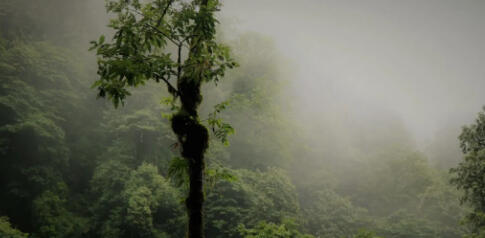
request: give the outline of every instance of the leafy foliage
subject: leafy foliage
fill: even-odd
[[[461,206],[457,200],[461,193],[448,184],[449,176],[429,165],[426,157],[406,142],[405,129],[380,124],[368,131],[342,122],[341,127],[356,131],[357,137],[346,136],[340,128],[325,131],[325,140],[320,134],[305,140],[299,126],[304,120],[297,115],[290,117],[292,98],[283,93],[293,65],[281,60],[271,40],[253,33],[245,33],[228,42],[242,66],[222,76],[223,69],[234,66],[227,47],[212,37],[194,62],[188,59],[190,41],[198,36],[185,33],[193,30],[196,21],[210,16],[193,14],[201,9],[186,1],[111,1],[108,5],[115,19],[111,24],[115,29],[114,34],[99,38],[92,45],[98,54],[103,76],[95,85],[124,107],[114,110],[102,100],[94,101],[89,86],[97,73],[91,57],[86,55],[84,41],[105,30],[93,14],[105,15],[99,1],[51,0],[37,3],[27,0],[2,0],[0,4],[0,170],[0,237],[184,237],[186,222],[182,201],[187,191],[187,160],[176,158],[181,149],[170,123],[173,111],[182,110],[174,82],[179,73],[189,75],[202,69],[192,63],[208,63],[211,67],[204,68],[203,78],[218,84],[207,84],[201,89],[205,96],[201,108],[201,116],[214,133],[207,153],[205,218],[208,237],[324,237],[395,238],[428,237],[457,238],[468,232],[467,227],[460,227],[458,223],[463,214],[469,213],[470,238],[483,237],[482,183],[483,167],[483,117],[481,112],[475,125],[466,126],[461,137],[462,148],[466,154],[462,164],[452,173],[454,183],[464,192],[463,202],[472,207]],[[170,2],[162,22],[156,29],[146,24],[157,25],[161,15]],[[161,93],[157,79],[169,89]],[[207,25],[208,33],[214,33],[216,25]],[[183,41],[178,62],[178,41]],[[165,98],[168,106],[160,104],[160,98]],[[220,6],[211,4],[210,9],[217,10]],[[342,144],[345,135],[350,142]],[[170,115],[163,120],[161,114]],[[223,146],[230,141],[231,147]]]
[[[265,172],[253,172],[245,170],[229,171],[237,177],[237,180],[231,182],[224,180],[217,181],[214,187],[207,195],[207,220],[209,221],[207,225],[207,235],[213,237],[239,237],[238,225],[242,224],[251,227],[260,221],[265,221],[279,223],[290,217],[295,219],[299,214],[299,206],[295,196],[295,190],[288,177],[284,172],[278,169],[271,169]]]
[[[466,154],[470,152],[477,152],[481,150],[485,147],[485,106],[482,112],[478,113],[478,116],[476,120],[475,124],[468,126],[463,127],[462,132],[459,137],[460,142],[460,146],[462,150],[462,152]]]
[[[268,223],[263,221],[257,224],[255,228],[250,229],[243,227],[245,226],[240,226],[239,229],[244,238],[274,238],[272,237],[279,238],[311,238],[314,236],[308,235],[302,235],[299,231],[289,228],[284,224],[279,225],[272,223]]]
[[[380,237],[375,235],[375,233],[370,231],[364,230],[359,230],[359,232],[352,238],[382,238]]]
[[[0,217],[0,234],[2,237],[21,238],[27,238],[28,236],[28,234],[22,232],[12,227],[7,217]]]
[[[230,102],[229,101],[225,101],[214,106],[214,110],[213,112],[209,114],[208,123],[214,134],[216,138],[220,140],[225,146],[229,145],[228,136],[232,134],[234,134],[235,131],[233,127],[229,124],[224,122],[218,115],[219,114],[228,107]]]
[[[103,165],[98,167],[95,172],[93,178],[93,188],[98,198],[93,208],[94,220],[95,230],[99,231],[95,236],[104,237],[158,237],[164,233],[175,234],[183,234],[183,214],[181,205],[179,203],[179,196],[177,191],[169,185],[165,179],[158,174],[157,168],[149,164],[142,164],[135,170],[130,171],[130,169],[114,161],[108,161]]]
[[[456,185],[456,187],[464,192],[464,193],[461,199],[463,203],[466,203],[472,206],[473,210],[466,218],[468,224],[470,224],[472,228],[472,237],[475,236],[479,237],[484,234],[483,230],[485,226],[485,142],[485,112],[480,112],[476,120],[475,124],[463,127],[463,131],[459,137],[462,150],[465,155],[464,159],[457,167],[450,170],[453,175],[451,182]]]
[[[179,96],[176,87],[169,82],[171,78],[180,78],[182,71],[194,74],[201,73],[204,81],[214,80],[216,82],[223,76],[226,68],[233,68],[237,64],[229,57],[229,48],[214,41],[213,37],[215,30],[213,23],[217,22],[210,13],[216,11],[219,5],[217,1],[211,1],[203,14],[198,14],[198,1],[157,0],[144,3],[136,1],[109,1],[107,5],[108,12],[114,13],[117,17],[111,20],[109,27],[116,31],[111,42],[105,42],[105,36],[101,36],[97,41],[92,41],[92,49],[97,49],[98,61],[98,73],[101,77],[93,86],[98,88],[100,97],[108,96],[117,107],[130,93],[125,87],[130,86],[134,87],[144,84],[149,80],[153,80],[157,82],[164,81],[167,85],[168,91],[175,97]],[[182,49],[193,47],[189,45],[195,39],[205,39],[205,47],[199,58],[188,57],[183,61]],[[176,60],[172,59],[172,54],[167,51],[168,43],[177,48]],[[207,29],[196,32],[197,26],[202,26]],[[202,66],[208,69],[198,68]]]

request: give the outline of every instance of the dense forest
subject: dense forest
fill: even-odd
[[[291,59],[286,58],[270,37],[254,32],[233,33],[231,28],[237,27],[227,19],[216,27],[215,38],[229,47],[234,62],[217,81],[201,85],[203,100],[198,111],[200,123],[209,129],[208,148],[205,152],[204,193],[204,237],[287,238],[432,238],[485,237],[485,114],[477,108],[477,120],[456,133],[460,128],[449,128],[424,151],[411,137],[406,127],[389,112],[379,112],[379,119],[356,113],[326,115],[318,128],[306,126],[307,117],[299,113],[289,89],[296,75],[292,70]],[[172,93],[163,82],[148,81],[128,89],[131,95],[116,108],[110,100],[99,98],[99,51],[89,51],[91,40],[96,44],[111,40],[117,30],[106,27],[114,14],[106,12],[104,0],[0,0],[0,237],[67,237],[139,238],[185,237],[188,224],[185,200],[190,190],[184,159],[180,157],[180,136],[172,131],[171,119],[176,108]],[[167,43],[164,52],[176,52],[176,47]]]

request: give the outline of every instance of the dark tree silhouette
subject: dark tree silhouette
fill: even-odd
[[[127,88],[137,86],[151,80],[165,83],[169,92],[173,98],[172,102],[176,111],[171,119],[172,128],[181,144],[182,155],[187,162],[190,188],[186,203],[189,218],[188,229],[188,238],[199,238],[204,236],[203,225],[203,209],[204,195],[203,191],[204,171],[204,153],[208,146],[209,133],[206,127],[201,124],[197,110],[202,101],[201,86],[204,82],[217,81],[224,75],[226,68],[231,68],[237,64],[230,58],[228,48],[215,41],[216,27],[217,21],[214,16],[214,12],[218,10],[220,6],[218,0],[195,0],[190,2],[174,0],[155,0],[148,3],[142,3],[136,0],[130,1],[121,0],[108,2],[107,10],[118,15],[109,26],[116,31],[111,43],[106,43],[103,35],[97,42],[92,42],[93,49],[97,49],[98,61],[98,73],[101,77],[94,85],[99,89],[99,96],[103,97],[108,96],[117,107],[130,94]],[[171,46],[176,49],[176,57],[172,56],[169,52]],[[176,85],[171,82],[172,78],[176,78]]]

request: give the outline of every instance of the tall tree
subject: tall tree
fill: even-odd
[[[467,217],[467,222],[471,225],[472,231],[471,237],[485,237],[485,106],[482,112],[479,113],[475,123],[469,126],[463,127],[461,135],[459,137],[461,150],[465,155],[464,160],[455,168],[451,169],[451,172],[454,176],[451,182],[457,186],[457,188],[463,191],[462,201],[472,206],[473,210]]]
[[[137,0],[115,0],[107,2],[107,10],[117,16],[110,22],[109,27],[115,30],[111,43],[105,43],[105,37],[101,36],[97,42],[93,41],[93,49],[97,49],[98,61],[98,72],[100,79],[93,85],[98,88],[98,95],[102,97],[108,96],[113,102],[116,108],[130,94],[127,88],[142,85],[149,80],[165,83],[172,100],[170,100],[176,111],[171,118],[172,129],[177,136],[182,155],[187,162],[190,187],[186,203],[189,218],[188,229],[188,237],[193,238],[203,237],[203,204],[204,200],[203,187],[204,165],[204,153],[208,146],[208,129],[199,121],[198,108],[202,100],[201,85],[206,82],[216,82],[223,76],[226,69],[236,66],[229,53],[229,48],[215,41],[217,19],[213,16],[215,12],[219,10],[220,4],[218,0],[195,0],[191,1],[175,0],[155,0],[146,2]],[[175,49],[175,57],[170,53],[170,49]],[[176,78],[175,84],[170,80]],[[211,126],[217,126],[217,122]]]

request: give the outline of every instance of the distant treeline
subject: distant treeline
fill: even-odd
[[[168,175],[179,149],[165,114],[170,112],[170,107],[161,101],[166,90],[155,84],[135,89],[124,107],[114,110],[109,102],[97,99],[91,85],[96,79],[96,59],[88,51],[88,42],[104,28],[106,18],[103,6],[99,1],[54,0],[42,1],[16,0],[0,0],[0,236],[5,237],[100,237],[107,238],[184,237],[186,224],[183,200],[187,189],[182,177]],[[228,100],[228,107],[220,115],[236,129],[227,146],[216,140],[212,140],[208,157],[205,217],[207,238],[250,237],[315,237],[458,238],[470,231],[459,222],[470,209],[459,204],[460,193],[450,183],[449,172],[432,167],[425,156],[414,148],[399,124],[391,124],[383,129],[376,125],[363,133],[350,133],[345,124],[327,124],[315,131],[304,127],[292,112],[292,98],[283,93],[292,76],[287,73],[292,64],[281,58],[270,39],[256,34],[249,33],[227,38],[241,67],[229,73],[221,84],[207,87],[201,115],[208,115],[215,104]],[[392,135],[392,139],[382,139],[386,135]],[[314,132],[323,131],[323,136]]]

